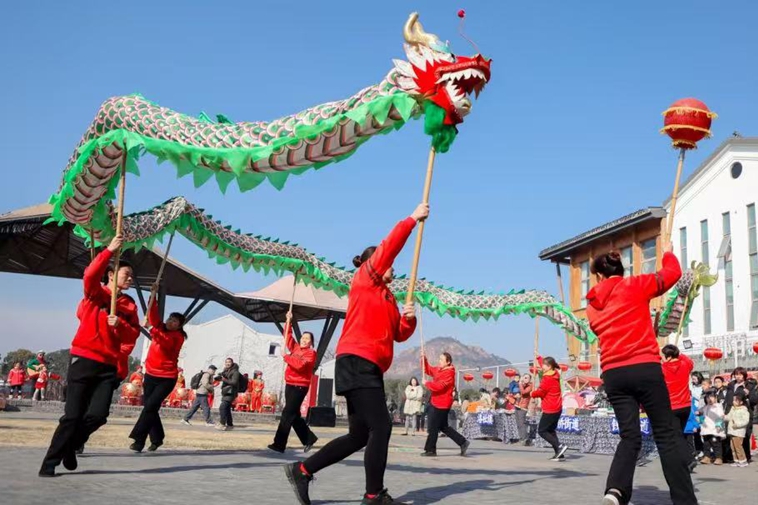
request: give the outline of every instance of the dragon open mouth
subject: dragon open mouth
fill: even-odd
[[[463,96],[467,96],[474,92],[476,99],[490,78],[490,61],[485,59],[479,55],[466,61],[459,61],[454,64],[441,66],[435,72],[437,79],[436,84],[446,84],[447,88],[455,91],[456,95]]]

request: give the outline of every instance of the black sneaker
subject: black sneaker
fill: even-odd
[[[390,505],[388,504],[397,505],[409,505],[409,504],[395,500],[389,495],[386,489],[383,489],[376,497],[370,498],[364,495],[361,505]]]
[[[161,442],[159,443],[151,443],[151,445],[147,448],[148,452],[155,452],[158,448],[162,446],[164,444]]]
[[[55,477],[59,476],[55,473],[55,465],[51,465],[44,462],[38,473],[38,477],[49,478]]]
[[[62,463],[65,469],[71,471],[75,471],[78,466],[77,458],[74,452],[68,452],[63,458]]]
[[[318,436],[313,435],[313,436],[305,446],[304,445],[303,451],[304,453],[308,453],[313,447],[318,440]]]
[[[421,452],[421,456],[426,457],[436,457],[437,455],[437,453],[436,452],[426,451],[422,453]]]
[[[312,477],[304,474],[300,469],[301,462],[296,462],[294,463],[285,465],[284,470],[288,480],[293,489],[299,504],[302,505],[310,505],[311,503],[309,497],[308,488],[309,484],[312,480]]]
[[[467,440],[460,448],[460,454],[461,456],[465,456],[471,444],[470,445],[470,441]]]
[[[274,445],[275,444],[271,444],[267,446],[270,450],[280,454],[282,454],[286,451],[282,449]]]
[[[144,443],[140,444],[139,445],[136,441],[129,446],[130,450],[136,453],[141,453],[144,448]]]

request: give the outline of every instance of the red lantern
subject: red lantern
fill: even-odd
[[[703,355],[706,359],[713,361],[720,360],[723,356],[723,352],[720,348],[709,347],[704,350]]]
[[[482,378],[487,381],[493,379],[494,375],[491,371],[486,371],[482,374]]]
[[[467,373],[463,375],[463,377],[464,381],[469,382],[470,382],[474,380],[474,376],[471,374]]]
[[[672,140],[672,147],[685,150],[695,149],[699,141],[706,137],[711,137],[710,127],[713,119],[717,117],[703,102],[694,98],[685,98],[674,102],[664,113],[664,126],[660,133],[666,133]]]
[[[512,368],[508,368],[504,371],[504,375],[508,378],[512,378],[518,375],[518,371]]]
[[[565,373],[566,372],[569,370],[569,366],[565,364],[559,364],[561,372]]]
[[[534,375],[538,373],[538,368],[533,366],[530,366],[529,368],[529,372]]]
[[[758,354],[758,341],[757,341],[753,344],[752,348],[754,353]]]
[[[592,364],[586,361],[582,361],[577,364],[577,368],[582,371],[590,371],[592,368]]]

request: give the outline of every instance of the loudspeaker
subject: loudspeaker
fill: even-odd
[[[311,407],[308,412],[307,422],[310,426],[317,427],[335,427],[336,423],[336,418],[335,409],[330,407]]]
[[[317,399],[316,405],[319,407],[332,407],[333,396],[332,398],[334,380],[332,379],[321,378],[319,381]]]

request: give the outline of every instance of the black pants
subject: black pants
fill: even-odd
[[[722,459],[722,443],[723,439],[719,437],[708,435],[710,436],[702,436],[703,443],[703,447],[704,457],[716,459]]]
[[[225,426],[233,427],[232,408],[232,399],[228,399],[222,398],[219,408],[220,424]]]
[[[561,415],[560,411],[559,413],[543,413],[540,419],[538,431],[539,436],[549,443],[557,455],[559,451],[560,443],[556,431]]]
[[[694,461],[695,451],[694,437],[690,435],[685,434],[685,430],[690,416],[691,410],[690,406],[683,408],[672,410],[675,426],[678,427],[682,437],[685,442],[683,449],[683,457],[689,462]]]
[[[456,430],[449,426],[449,416],[450,409],[439,409],[433,406],[429,406],[429,413],[428,434],[425,446],[425,452],[436,453],[439,432],[442,432],[452,440],[459,446],[465,445],[466,438],[459,434]]]
[[[384,488],[384,475],[387,463],[388,447],[392,429],[392,424],[386,403],[384,388],[362,388],[344,392],[347,404],[349,428],[348,434],[333,440],[303,463],[307,472],[312,475],[319,471],[344,459],[365,447],[364,462],[367,494],[379,494]]]
[[[636,463],[642,444],[639,408],[643,407],[648,416],[659,453],[665,478],[670,489],[670,495],[674,505],[696,505],[697,501],[688,466],[689,460],[684,458],[685,444],[680,427],[674,420],[667,389],[660,364],[654,363],[647,363],[613,369],[603,373],[603,378],[609,400],[614,409],[619,426],[621,440],[617,448],[607,479],[606,490],[615,489],[622,493],[623,503],[629,502],[632,495],[633,482]]]
[[[162,445],[165,435],[159,412],[163,402],[170,394],[173,390],[176,383],[176,378],[160,378],[145,373],[143,385],[144,390],[143,397],[143,408],[139,418],[129,436],[134,440],[137,445],[144,445],[149,434],[151,443],[157,445]]]
[[[308,392],[308,386],[295,386],[287,384],[285,387],[285,405],[281,415],[280,422],[274,440],[273,445],[280,450],[285,451],[291,428],[293,427],[302,445],[307,445],[314,442],[317,438],[309,428],[300,413],[300,408]]]
[[[73,451],[83,445],[89,435],[107,422],[113,391],[113,386],[116,381],[116,367],[85,358],[73,356],[67,374],[67,394],[64,413],[53,436],[43,464],[50,466],[57,466],[66,454]]]
[[[21,397],[23,385],[16,385],[14,386],[10,386],[10,395],[9,399],[13,397],[14,393],[19,397]]]

